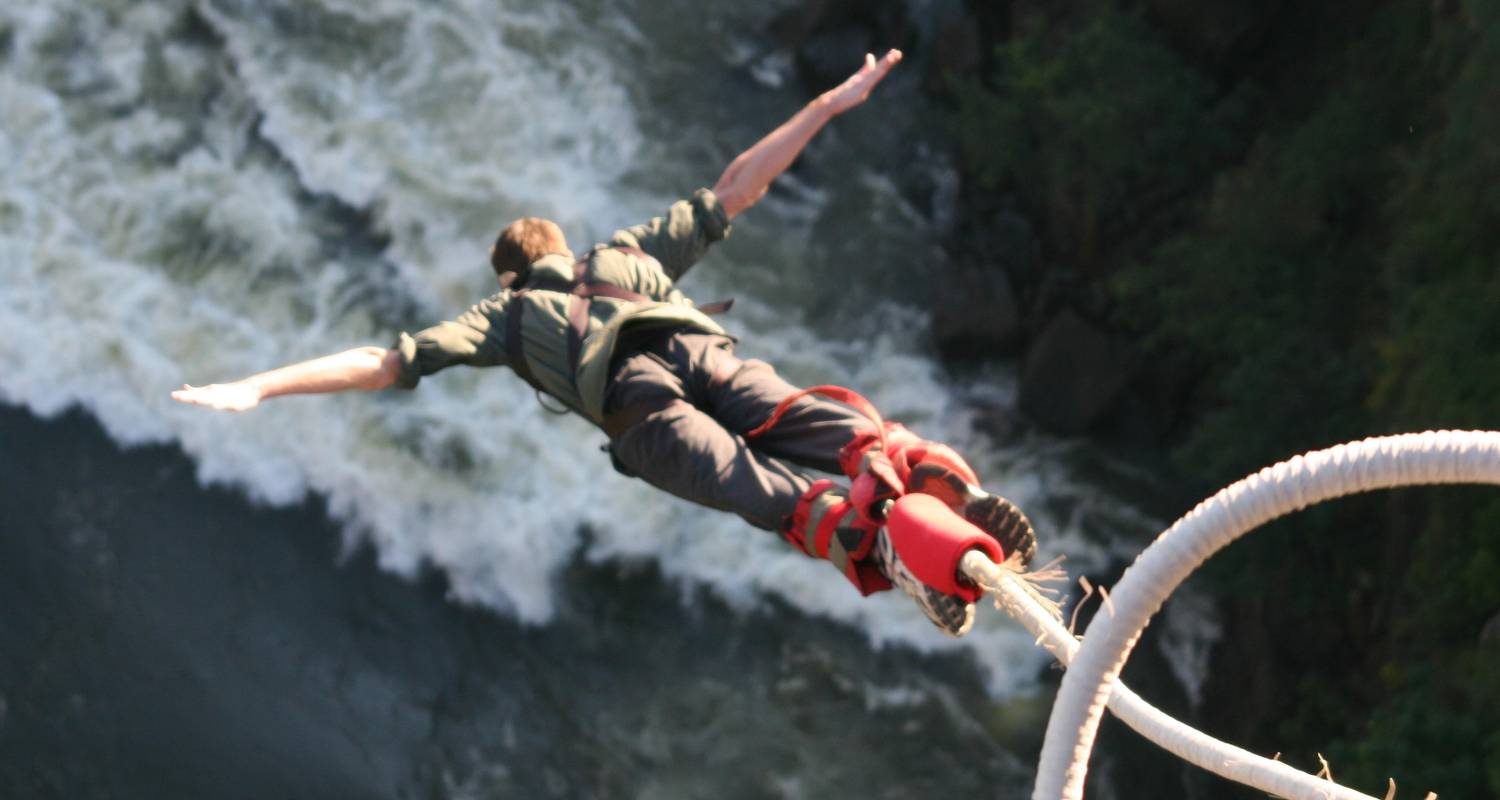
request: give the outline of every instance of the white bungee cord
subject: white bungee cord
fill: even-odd
[[[1117,679],[1108,700],[1108,708],[1120,720],[1153,743],[1195,765],[1228,779],[1269,792],[1278,791],[1282,797],[1339,800],[1376,800],[1368,796],[1343,788],[1329,781],[1300,772],[1284,763],[1263,757],[1206,735],[1154,707]],[[1072,664],[1081,644],[1034,595],[1020,575],[989,560],[982,552],[971,551],[962,559],[961,569],[972,580],[984,588],[1000,607],[1037,637],[1037,643],[1047,649],[1065,666]],[[1316,793],[1284,793],[1285,786],[1304,782],[1316,787]]]
[[[1146,625],[1167,598],[1195,569],[1230,542],[1270,520],[1323,501],[1350,494],[1400,486],[1454,483],[1500,483],[1500,432],[1444,431],[1373,438],[1309,453],[1264,469],[1222,490],[1177,521],[1144,550],[1111,592],[1113,614],[1096,614],[1081,644],[1036,602],[1020,577],[971,552],[961,563],[965,574],[991,591],[992,596],[1068,666],[1050,716],[1032,800],[1080,800],[1088,761],[1105,705],[1146,738],[1190,762],[1226,778],[1291,800],[1375,800],[1365,795],[1209,737],[1152,708],[1118,681],[1119,674]]]

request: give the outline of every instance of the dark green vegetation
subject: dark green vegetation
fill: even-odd
[[[1165,428],[1143,437],[1121,413],[1093,426],[1093,436],[1168,465],[1169,481],[1191,487],[1178,511],[1215,488],[1298,452],[1377,434],[1435,428],[1500,428],[1500,1],[1254,5],[1240,2],[1067,3],[1028,13],[1020,3],[970,5],[1000,42],[980,69],[954,84],[955,127],[964,157],[969,231],[1002,210],[1022,214],[1038,233],[1041,267],[1010,276],[1033,329],[1065,307],[1133,343],[1132,394],[1157,399]],[[1228,624],[1205,702],[1205,728],[1245,746],[1316,769],[1315,752],[1327,755],[1340,782],[1379,796],[1394,775],[1405,798],[1432,789],[1447,797],[1500,796],[1500,493],[1490,487],[1407,490],[1344,500],[1280,522],[1221,553],[1206,573]]]

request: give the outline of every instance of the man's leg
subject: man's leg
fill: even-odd
[[[702,336],[700,341],[630,356],[616,369],[609,406],[613,410],[633,408],[655,409],[613,437],[610,448],[619,467],[664,491],[707,507],[734,512],[754,526],[781,533],[790,543],[812,556],[828,560],[863,593],[882,590],[890,586],[868,557],[873,547],[876,527],[859,521],[844,488],[827,479],[817,481],[786,462],[749,447],[743,437],[726,429],[716,418],[697,407],[692,384],[709,382],[682,362],[687,351],[701,355],[703,347],[720,348]],[[836,469],[836,455],[830,459]]]
[[[960,636],[974,620],[972,600],[934,589],[907,571],[881,527],[885,505],[872,517],[866,501],[857,507],[845,489],[827,480],[814,482],[763,450],[829,471],[848,466],[851,452],[862,459],[876,440],[894,451],[905,446],[919,467],[936,462],[919,460],[944,447],[922,441],[900,428],[878,437],[875,423],[852,409],[815,398],[801,398],[787,408],[780,422],[753,449],[740,434],[765,422],[781,402],[799,391],[779,378],[764,362],[738,362],[721,338],[679,334],[651,353],[632,356],[616,373],[612,407],[658,407],[615,438],[611,446],[622,466],[668,492],[711,507],[734,511],[758,527],[776,529],[806,554],[827,559],[864,594],[887,589],[894,579],[942,630]],[[970,515],[972,503],[961,508],[967,518],[1008,550],[1015,541],[1031,537],[1029,524],[1012,504],[977,491],[971,496],[993,504],[994,513],[981,520]],[[967,475],[973,475],[955,454],[951,454]],[[970,491],[961,480],[958,491]]]
[[[703,386],[687,385],[688,396],[731,431],[743,435],[755,432],[748,444],[752,449],[821,471],[844,474],[856,481],[852,491],[863,504],[876,505],[900,492],[918,491],[933,494],[956,508],[963,506],[969,487],[980,481],[961,456],[946,446],[921,439],[902,426],[878,422],[853,407],[811,395],[801,396],[783,408],[783,402],[802,391],[781,378],[769,364],[755,359],[741,361],[722,347],[702,347],[699,341],[710,337],[680,337],[676,359],[691,362],[693,375],[714,377],[702,380]],[[860,477],[870,453],[895,459],[884,488],[866,495],[871,482]],[[761,425],[777,413],[776,422],[767,429]]]
[[[633,407],[655,409],[612,439],[610,450],[624,470],[675,496],[715,509],[734,512],[759,529],[778,531],[783,519],[795,512],[798,498],[812,485],[813,479],[780,460],[750,450],[741,439],[695,405],[688,392],[692,377],[674,363],[673,353],[648,352],[628,356],[615,371],[609,403],[611,409]]]
[[[739,437],[763,424],[783,400],[801,390],[780,377],[769,363],[756,359],[741,360],[731,352],[729,340],[718,336],[689,334],[674,337],[668,356],[689,375],[683,388],[688,399]],[[807,468],[840,475],[839,452],[861,433],[875,430],[873,422],[849,407],[810,395],[800,400],[785,413],[778,424],[748,444],[754,450]]]
[[[1023,514],[1004,498],[987,494],[980,487],[978,477],[958,453],[945,445],[924,440],[899,425],[884,424],[884,437],[877,432],[875,422],[853,408],[813,396],[804,396],[788,407],[776,423],[749,442],[751,448],[815,469],[848,475],[854,482],[851,492],[868,522],[884,521],[869,509],[892,497],[891,491],[927,493],[939,498],[972,523],[995,536],[1007,554],[1015,553],[1027,564],[1035,554],[1035,535]],[[696,373],[716,376],[701,392],[712,415],[732,431],[742,434],[756,429],[771,416],[785,399],[802,391],[779,377],[768,363],[756,360],[739,360],[722,347],[693,353],[699,362]],[[865,473],[870,458],[891,458],[896,486],[870,488],[878,482]]]
[[[785,463],[751,450],[708,415],[682,400],[651,414],[616,437],[611,444],[611,452],[625,469],[656,487],[674,495],[711,508],[736,513],[752,525],[765,530],[778,530],[782,520],[794,512],[798,498],[812,485],[813,480]]]
[[[808,500],[819,505],[846,499],[865,527],[887,526],[887,512],[897,495],[919,493],[933,496],[999,545],[999,556],[1027,565],[1036,553],[1035,534],[1024,514],[1005,498],[984,492],[975,473],[958,453],[945,445],[924,440],[897,424],[877,423],[852,407],[805,395],[782,408],[783,401],[801,392],[780,378],[764,361],[738,361],[723,351],[709,351],[703,358],[709,365],[697,371],[717,376],[707,393],[714,416],[738,433],[755,432],[750,447],[827,471],[843,471],[853,482],[848,494],[830,498],[809,494]],[[861,550],[861,556],[877,563],[879,576],[900,585],[941,629],[960,636],[972,622],[974,611],[970,591],[959,597],[916,579],[892,547],[893,536],[904,535],[895,521],[874,539],[875,551]],[[823,540],[814,526],[795,516],[788,528],[812,545]],[[778,419],[768,430],[759,427],[778,412]],[[811,546],[802,547],[806,553],[818,554]],[[866,583],[850,578],[863,589]],[[856,395],[847,399],[862,404]]]
[[[750,448],[809,468],[856,478],[868,453],[875,451],[897,459],[901,490],[931,493],[956,507],[962,504],[968,485],[979,483],[977,477],[960,455],[947,446],[921,439],[902,426],[877,422],[854,408],[813,395],[804,395],[782,409],[783,402],[802,391],[781,378],[768,363],[754,359],[741,361],[725,347],[710,347],[703,344],[718,337],[680,336],[672,354],[674,361],[690,364],[692,379],[684,386],[688,397],[731,431],[743,436],[755,430]],[[767,429],[760,426],[778,412],[776,423]]]

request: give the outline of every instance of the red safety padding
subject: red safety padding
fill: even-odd
[[[848,562],[845,576],[864,597],[872,594],[892,589],[893,585],[880,571],[878,567],[871,559],[859,561],[853,560]]]
[[[980,599],[984,591],[959,579],[959,567],[962,557],[971,549],[980,548],[996,563],[1004,561],[1003,552],[994,538],[963,518],[939,499],[927,494],[909,494],[897,499],[887,518],[887,533],[898,556],[915,578],[941,592],[958,596],[970,602]]]

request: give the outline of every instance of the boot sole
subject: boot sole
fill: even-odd
[[[1018,555],[1023,567],[1030,564],[1036,553],[1036,535],[1030,522],[1021,510],[1003,497],[969,489],[969,500],[962,507],[961,514],[965,519],[991,536],[999,543],[1007,560]]]

